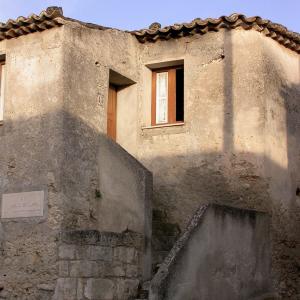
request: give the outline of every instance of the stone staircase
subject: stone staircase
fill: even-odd
[[[202,205],[197,211],[190,221],[184,232],[176,239],[180,233],[175,224],[168,224],[165,212],[155,211],[153,215],[153,234],[157,240],[153,246],[154,268],[158,268],[151,281],[142,285],[135,300],[165,300],[208,299],[233,299],[270,300],[281,299],[273,293],[270,278],[270,267],[267,262],[270,258],[269,245],[269,216],[263,213],[217,205]],[[234,287],[244,286],[237,295]],[[170,251],[165,256],[164,252],[171,247]],[[192,273],[186,273],[189,268],[192,269]],[[231,283],[225,287],[222,282]],[[164,255],[164,259],[161,264],[160,260]],[[176,242],[171,245],[175,238]]]
[[[175,224],[168,222],[168,220],[166,212],[161,210],[153,210],[152,221],[152,270],[154,275],[156,273],[160,265],[168,254],[179,237],[181,232],[179,226]]]
[[[152,270],[153,274],[155,274],[166,257],[179,237],[181,232],[179,226],[175,224],[168,222],[168,218],[166,212],[161,210],[155,210],[154,208],[152,216]],[[150,280],[141,285],[138,291],[136,300],[145,300],[149,299]]]
[[[140,287],[138,291],[137,298],[134,300],[147,300],[149,299],[149,295],[150,283],[152,282],[148,281],[146,282],[144,282]]]

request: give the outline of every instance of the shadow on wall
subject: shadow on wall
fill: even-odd
[[[285,108],[284,123],[281,127],[286,128],[286,140],[279,141],[280,147],[286,149],[288,162],[287,167],[273,160],[271,153],[266,151],[261,154],[237,151],[234,147],[234,130],[233,67],[232,36],[231,31],[224,31],[225,56],[224,71],[224,95],[223,152],[196,152],[190,153],[186,156],[182,155],[157,156],[144,162],[149,169],[154,170],[154,207],[167,212],[169,221],[174,223],[178,222],[182,230],[200,204],[209,203],[215,203],[249,209],[254,209],[269,212],[272,216],[272,240],[273,246],[272,257],[274,286],[285,298],[299,293],[300,271],[300,176],[299,172],[300,166],[300,107],[299,103],[300,95],[300,84],[286,85],[275,63],[265,79],[274,77],[274,86],[278,80],[282,84],[276,87],[276,94],[268,94],[268,90],[264,91],[265,101]],[[276,123],[282,120],[269,119],[265,111],[265,122],[271,127],[276,128]],[[272,138],[276,138],[276,130],[269,132]],[[299,79],[300,77],[300,63],[299,65]]]
[[[86,202],[89,208],[85,207],[81,214],[89,218],[85,224],[81,225],[81,229],[87,229],[88,224],[94,224],[99,231],[117,232],[132,231],[143,234],[145,244],[144,245],[143,280],[149,280],[151,276],[151,231],[152,209],[151,205],[152,201],[152,174],[140,163],[120,146],[113,141],[104,134],[98,133],[79,119],[73,118],[67,113],[65,117],[65,121],[64,134],[70,138],[64,139],[66,143],[65,153],[67,156],[65,160],[65,168],[69,173],[64,178],[66,181],[65,189],[66,197],[72,199],[75,197],[82,203]],[[65,216],[76,217],[73,212],[72,214],[66,213]],[[90,202],[89,195],[94,195]]]
[[[216,203],[267,211],[273,215],[273,265],[277,282],[281,281],[280,288],[284,295],[297,293],[296,286],[299,275],[299,238],[300,234],[299,223],[299,195],[296,195],[296,189],[299,184],[299,141],[299,105],[300,85],[281,86],[281,96],[285,99],[288,159],[288,169],[284,168],[269,158],[267,154],[261,155],[249,152],[238,153],[233,148],[233,115],[231,66],[232,58],[227,54],[228,62],[224,70],[225,87],[224,142],[223,152],[203,153],[199,152],[183,156],[156,157],[146,164],[157,170],[154,179],[154,198],[155,206],[172,213],[169,217],[174,220],[180,220],[181,224],[186,223],[196,210],[200,203]],[[28,235],[24,232],[29,231],[33,239],[39,240],[39,235],[47,236],[49,228],[58,231],[61,223],[62,229],[98,229],[100,202],[99,195],[95,191],[101,191],[99,183],[99,168],[96,162],[99,149],[99,141],[106,139],[104,135],[78,117],[63,111],[55,111],[51,113],[24,120],[6,121],[0,129],[2,148],[0,159],[1,163],[1,192],[12,190],[16,186],[24,188],[35,186],[47,186],[49,191],[48,215],[49,225],[42,233],[34,230],[34,225],[8,223],[2,226],[4,233],[13,249],[19,249]],[[270,184],[273,179],[273,185],[281,184],[291,177],[296,178],[287,194],[292,196],[288,199],[274,199],[270,192]],[[46,283],[39,273],[28,275],[27,270],[31,263],[24,253],[22,257],[23,261],[16,260],[16,267],[26,280],[39,284]],[[7,270],[6,281],[18,291],[23,292],[23,282],[18,282],[10,271],[12,265],[3,263],[2,270]],[[268,178],[257,171],[257,165],[266,166],[272,171],[272,178]],[[49,268],[48,260],[40,248],[41,255],[41,271]],[[3,259],[13,257],[13,250],[5,252]],[[7,240],[3,239],[3,247],[5,250]],[[32,249],[27,247],[28,255]]]
[[[23,145],[22,149],[30,148],[30,154],[11,151],[6,151],[7,155],[1,155],[1,163],[4,167],[1,174],[5,180],[2,184],[2,191],[8,190],[16,185],[30,188],[34,181],[35,186],[48,185],[49,199],[48,220],[62,219],[62,229],[98,229],[98,206],[101,201],[95,194],[95,190],[101,190],[98,182],[99,170],[96,162],[99,149],[99,141],[106,138],[80,119],[65,113],[55,112],[28,120],[21,120],[17,122],[7,122],[0,130],[7,148],[17,145]],[[182,213],[182,219],[192,215],[201,202],[212,202],[271,211],[271,199],[268,193],[268,182],[256,174],[252,165],[249,161],[264,160],[268,158],[249,153],[237,153],[230,158],[231,174],[227,173],[228,168],[222,169],[223,153],[196,153],[189,157],[156,157],[152,164],[163,167],[156,177],[155,195],[161,202],[165,197],[171,207],[174,199],[180,199],[182,207],[177,209],[178,213]],[[22,224],[22,230],[18,224],[9,223],[3,226],[4,235],[9,238],[9,242],[16,250],[21,246],[20,242],[27,237],[26,231],[30,230],[32,239],[39,240],[39,233],[46,237],[48,231],[32,233],[34,224]],[[169,184],[166,180],[168,171],[174,165],[182,171],[175,176],[176,180]],[[268,161],[277,176],[282,177],[286,176],[288,170],[282,168],[272,161]],[[31,265],[30,260],[18,264],[20,272],[24,271],[24,277],[31,277],[25,271]],[[279,240],[281,247],[291,250],[289,233],[286,233],[286,239]],[[62,128],[55,129],[58,116],[64,119]],[[50,138],[54,131],[61,135],[59,139],[54,141]],[[289,257],[291,268],[297,268],[296,261]],[[32,282],[44,283],[41,275],[36,277]],[[290,224],[296,231],[296,219],[290,218]],[[9,163],[12,159],[16,163],[12,172]],[[14,280],[12,275],[8,270],[6,280]],[[5,251],[4,259],[13,254],[9,251]],[[41,266],[41,270],[47,268],[48,259],[45,259],[45,265]],[[8,267],[3,263],[2,270],[11,268],[11,263]],[[57,174],[56,178],[49,177],[49,173]],[[281,262],[286,264],[287,259],[283,258]],[[24,178],[32,179],[24,183]],[[5,250],[6,241],[2,243]],[[299,250],[296,244],[294,250]],[[40,251],[43,259],[43,251]],[[159,182],[163,183],[162,187]]]
[[[115,213],[116,209],[123,210],[120,217],[127,218],[128,227],[122,230],[138,230],[143,235],[147,225],[147,230],[144,248],[143,274],[143,279],[149,279],[151,267],[150,249],[151,223],[152,174],[126,152],[80,118],[74,116],[65,111],[53,111],[46,114],[37,116],[30,119],[14,121],[6,119],[4,125],[0,127],[1,145],[0,165],[1,185],[0,193],[20,191],[45,188],[48,192],[46,218],[40,221],[28,220],[0,222],[1,256],[1,283],[7,295],[19,298],[23,295],[36,299],[51,294],[51,286],[55,286],[58,236],[61,231],[78,229],[85,230],[92,229],[103,230],[103,218],[109,219],[113,218],[112,213],[105,216],[101,213],[103,204],[106,200],[117,200],[112,198],[107,199],[103,183],[99,181],[102,169],[105,170],[104,161],[99,168],[98,157],[107,154],[106,159],[119,160],[119,165],[128,166],[125,175],[120,173],[118,168],[107,170],[115,181],[111,183],[110,188],[122,186],[122,196],[123,202],[128,201],[128,194],[137,196],[131,202],[127,212],[125,203],[120,203],[119,207],[111,206]],[[47,291],[37,288],[41,284],[51,285]],[[139,228],[131,228],[130,224],[138,224]],[[118,218],[114,217],[114,223],[119,225]],[[124,182],[128,183],[128,191]],[[29,280],[30,286],[25,287]],[[18,272],[18,279],[14,276]]]
[[[120,232],[126,230],[140,231],[144,224],[144,201],[147,201],[147,212],[151,211],[152,175],[146,168],[120,146],[81,119],[63,111],[55,111],[23,120],[13,121],[6,119],[0,130],[1,143],[0,147],[1,153],[0,160],[1,166],[0,173],[1,177],[0,186],[0,191],[4,193],[13,191],[47,187],[50,194],[59,194],[61,203],[56,203],[55,208],[59,213],[62,227],[69,230],[74,229],[95,229]],[[104,213],[99,211],[105,201],[109,202],[104,209],[108,209],[111,204],[111,213],[116,215],[110,221]],[[49,213],[54,207],[49,202]]]
[[[157,205],[165,205],[164,209],[168,212],[174,212],[178,215],[173,219],[181,219],[185,221],[194,213],[200,203],[215,203],[270,212],[273,216],[273,232],[274,242],[273,265],[276,270],[274,274],[277,278],[276,282],[292,278],[292,287],[288,287],[295,293],[298,264],[296,254],[299,248],[296,239],[299,221],[297,217],[297,207],[293,207],[293,211],[289,210],[289,215],[283,214],[284,208],[281,203],[292,203],[293,199],[273,199],[270,190],[270,180],[257,172],[257,164],[267,165],[272,171],[276,184],[288,177],[288,170],[282,167],[264,155],[260,155],[252,153],[232,153],[228,150],[225,154],[221,152],[201,153],[192,153],[185,157],[180,156],[162,157],[156,157],[151,163],[151,169],[156,169],[154,197],[158,201]],[[95,199],[98,211],[93,216],[89,215],[93,203],[88,195],[93,193],[95,189],[92,185],[94,176],[98,176],[101,171],[95,161],[97,157],[101,141],[106,141],[106,137],[102,134],[98,134],[78,119],[73,118],[73,124],[68,135],[72,137],[67,143],[69,151],[65,166],[71,166],[72,171],[63,179],[67,181],[65,188],[78,198],[82,209],[81,214],[85,216],[87,221],[85,225],[78,225],[82,228],[86,228],[88,223],[92,227],[98,225],[103,215],[100,204],[103,199]],[[115,172],[116,177],[111,183],[111,189],[127,182],[127,175],[123,182],[120,170],[117,166],[109,164],[109,171]],[[181,170],[169,181],[169,170]],[[107,206],[106,217],[111,218],[109,210]],[[82,176],[86,184],[85,188],[80,181]],[[76,218],[73,212],[64,215]],[[102,192],[103,188],[96,186]],[[121,195],[118,201],[122,202]],[[70,207],[75,204],[70,202]],[[82,206],[82,202],[88,206]],[[129,206],[129,210],[135,209]],[[112,204],[111,209],[115,210]],[[69,221],[64,224],[69,225]]]
[[[66,112],[57,111],[27,120],[11,121],[7,120],[0,130],[1,138],[4,142],[6,149],[15,148],[11,151],[3,151],[1,156],[2,172],[1,177],[6,179],[2,181],[1,188],[3,192],[16,186],[31,187],[33,183],[37,186],[48,186],[49,194],[48,220],[61,220],[62,229],[98,229],[99,207],[101,200],[97,197],[96,190],[101,190],[98,182],[99,174],[99,168],[96,162],[99,149],[99,142],[107,138],[81,119]],[[155,189],[156,205],[165,206],[167,211],[175,211],[182,220],[186,220],[193,214],[200,203],[219,203],[246,208],[255,208],[274,213],[272,217],[281,219],[281,211],[268,192],[269,186],[269,181],[256,173],[256,169],[251,162],[265,162],[271,167],[276,178],[285,178],[290,171],[281,167],[267,157],[249,153],[235,153],[230,155],[229,159],[222,153],[195,153],[185,157],[180,156],[156,157],[153,161],[149,162],[157,171],[155,175]],[[293,228],[292,232],[288,232],[285,221],[273,225],[274,231],[280,233],[276,241],[278,250],[276,267],[280,273],[290,279],[298,276],[296,271],[300,269],[296,259],[296,253],[299,249],[298,241],[294,239],[298,225],[299,207],[296,203],[296,195],[294,191],[294,198],[290,200],[289,228]],[[290,133],[288,141],[289,151],[289,167],[296,171],[298,162],[295,154],[299,141],[298,132],[299,124],[298,111],[290,108],[287,112],[287,127]],[[9,223],[2,227],[6,237],[9,237],[9,242],[15,249],[19,249],[21,241],[27,236],[24,232],[29,230],[33,239],[39,240],[38,234],[47,235],[47,231],[32,233],[33,225],[22,225],[22,230],[18,224]],[[289,105],[296,104],[299,86],[282,88],[282,93],[289,96]],[[24,260],[19,266],[20,273],[24,272],[24,278],[32,278],[24,271],[31,265],[30,260]],[[6,266],[3,262],[3,270],[8,269],[6,280],[15,286],[18,282],[12,283],[14,277],[9,271],[11,264]],[[168,181],[169,171],[174,165],[180,172],[172,175],[173,181]],[[33,282],[44,283],[42,277],[35,273]],[[6,250],[3,260],[13,254]],[[49,267],[47,258],[41,270]],[[14,160],[14,167],[11,171],[10,162]],[[175,206],[179,199],[182,207]],[[288,288],[294,292],[294,284]],[[6,248],[6,239],[2,246]],[[28,153],[22,149],[30,149]],[[287,266],[289,274],[285,273]],[[19,232],[19,235],[11,232]],[[23,282],[19,282],[21,288]]]

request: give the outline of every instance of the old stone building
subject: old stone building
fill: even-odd
[[[144,299],[300,299],[300,36],[279,25],[257,17],[250,18],[237,14],[217,19],[196,20],[163,28],[155,22],[148,29],[129,32],[82,22],[65,17],[60,8],[51,7],[41,13],[0,24],[0,70],[1,75],[0,112],[0,183],[1,205],[0,240],[0,299],[84,299],[111,300]]]

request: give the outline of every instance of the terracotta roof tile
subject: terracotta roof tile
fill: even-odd
[[[162,28],[159,23],[153,23],[149,28],[130,32],[142,43],[149,42],[154,42],[158,40],[165,40],[198,34],[203,35],[210,31],[217,31],[223,28],[230,29],[241,28],[247,30],[256,30],[269,37],[288,48],[300,54],[300,34],[290,31],[285,27],[279,24],[273,23],[260,17],[247,17],[241,14],[233,14],[230,16],[224,16],[215,19],[209,18],[203,20],[198,18],[189,23],[176,24]],[[33,14],[26,18],[21,16],[15,20],[9,20],[5,23],[0,23],[0,40],[15,38],[20,36],[39,31],[45,30],[63,25],[67,21],[75,22],[90,28],[104,30],[108,28],[102,26],[83,22],[76,20],[64,17],[61,7],[49,7],[38,15]]]
[[[60,26],[64,23],[62,19],[63,15],[62,9],[58,7],[49,7],[38,15],[33,14],[26,18],[24,17],[20,17],[15,20],[9,20],[5,23],[0,23],[0,41],[6,39],[14,38],[20,36],[39,31],[41,31],[55,27]]]
[[[165,40],[198,34],[204,34],[210,31],[217,31],[223,28],[230,29],[241,28],[249,31],[250,29],[258,31],[282,44],[286,47],[300,54],[300,33],[292,32],[285,27],[279,24],[273,23],[260,17],[247,17],[241,14],[233,14],[230,16],[223,16],[217,19],[208,18],[204,20],[198,18],[189,23],[176,24],[162,28],[159,23],[153,23],[148,29],[144,29],[131,32],[141,42],[154,42],[158,40]]]

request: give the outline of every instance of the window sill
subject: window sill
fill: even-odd
[[[155,125],[142,127],[142,130],[150,129],[161,128],[170,127],[183,126],[186,124],[183,122],[177,122],[179,123],[163,124]]]

